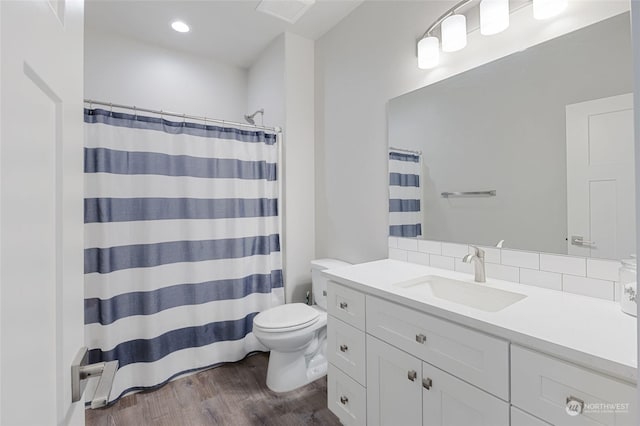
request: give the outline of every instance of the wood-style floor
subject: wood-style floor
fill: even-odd
[[[86,411],[86,426],[134,426],[155,425],[180,426],[227,425],[237,426],[250,425],[296,426],[309,425],[340,425],[338,418],[327,409],[326,377],[294,391],[280,394],[270,391],[265,384],[268,354],[257,354],[237,363],[228,364],[176,380],[157,390],[139,393],[124,397],[111,407]]]

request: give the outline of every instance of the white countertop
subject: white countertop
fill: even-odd
[[[487,312],[426,295],[422,296],[408,296],[408,292],[395,284],[429,275],[435,275],[473,283],[472,275],[388,259],[331,270],[323,272],[331,279],[359,291],[384,298],[439,317],[509,340],[513,343],[532,348],[636,384],[637,368],[637,345],[636,318],[623,313],[618,303],[594,298],[488,278],[486,284],[478,284],[528,295],[524,299],[498,312]]]

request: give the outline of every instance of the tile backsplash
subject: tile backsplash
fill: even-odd
[[[486,273],[487,277],[515,282],[609,300],[620,300],[620,287],[617,282],[619,262],[610,260],[593,259],[587,258],[480,246],[485,252]],[[389,258],[466,273],[473,274],[473,266],[462,261],[463,256],[471,252],[469,245],[408,238],[389,237]]]

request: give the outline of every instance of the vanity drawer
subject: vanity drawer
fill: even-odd
[[[636,390],[633,386],[590,370],[516,345],[512,345],[511,356],[511,372],[512,404],[544,420],[556,425],[600,425],[615,426],[636,424]],[[567,406],[571,399],[577,411],[572,415],[567,414]],[[605,404],[619,404],[617,413],[613,406]]]
[[[365,333],[331,316],[328,318],[327,337],[327,347],[328,361],[333,364],[362,385],[366,385],[365,340]]]
[[[330,281],[328,284],[327,295],[327,305],[329,315],[333,316],[361,330],[365,330],[365,298],[364,294]]]
[[[509,343],[504,341],[433,316],[367,295],[366,305],[367,315],[367,332],[421,359],[506,401],[509,401]]]
[[[523,411],[511,405],[511,426],[552,426],[548,423],[543,421],[536,417],[534,417],[530,414]]]
[[[349,377],[333,365],[329,363],[327,381],[328,395],[328,407],[339,419],[342,424],[346,426],[357,425],[366,425],[366,389]]]

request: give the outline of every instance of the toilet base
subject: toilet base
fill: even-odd
[[[317,353],[310,359],[306,356],[298,352],[280,352],[273,350],[270,353],[266,383],[268,388],[275,392],[286,392],[294,390],[327,375],[328,362],[325,356],[321,353]]]

